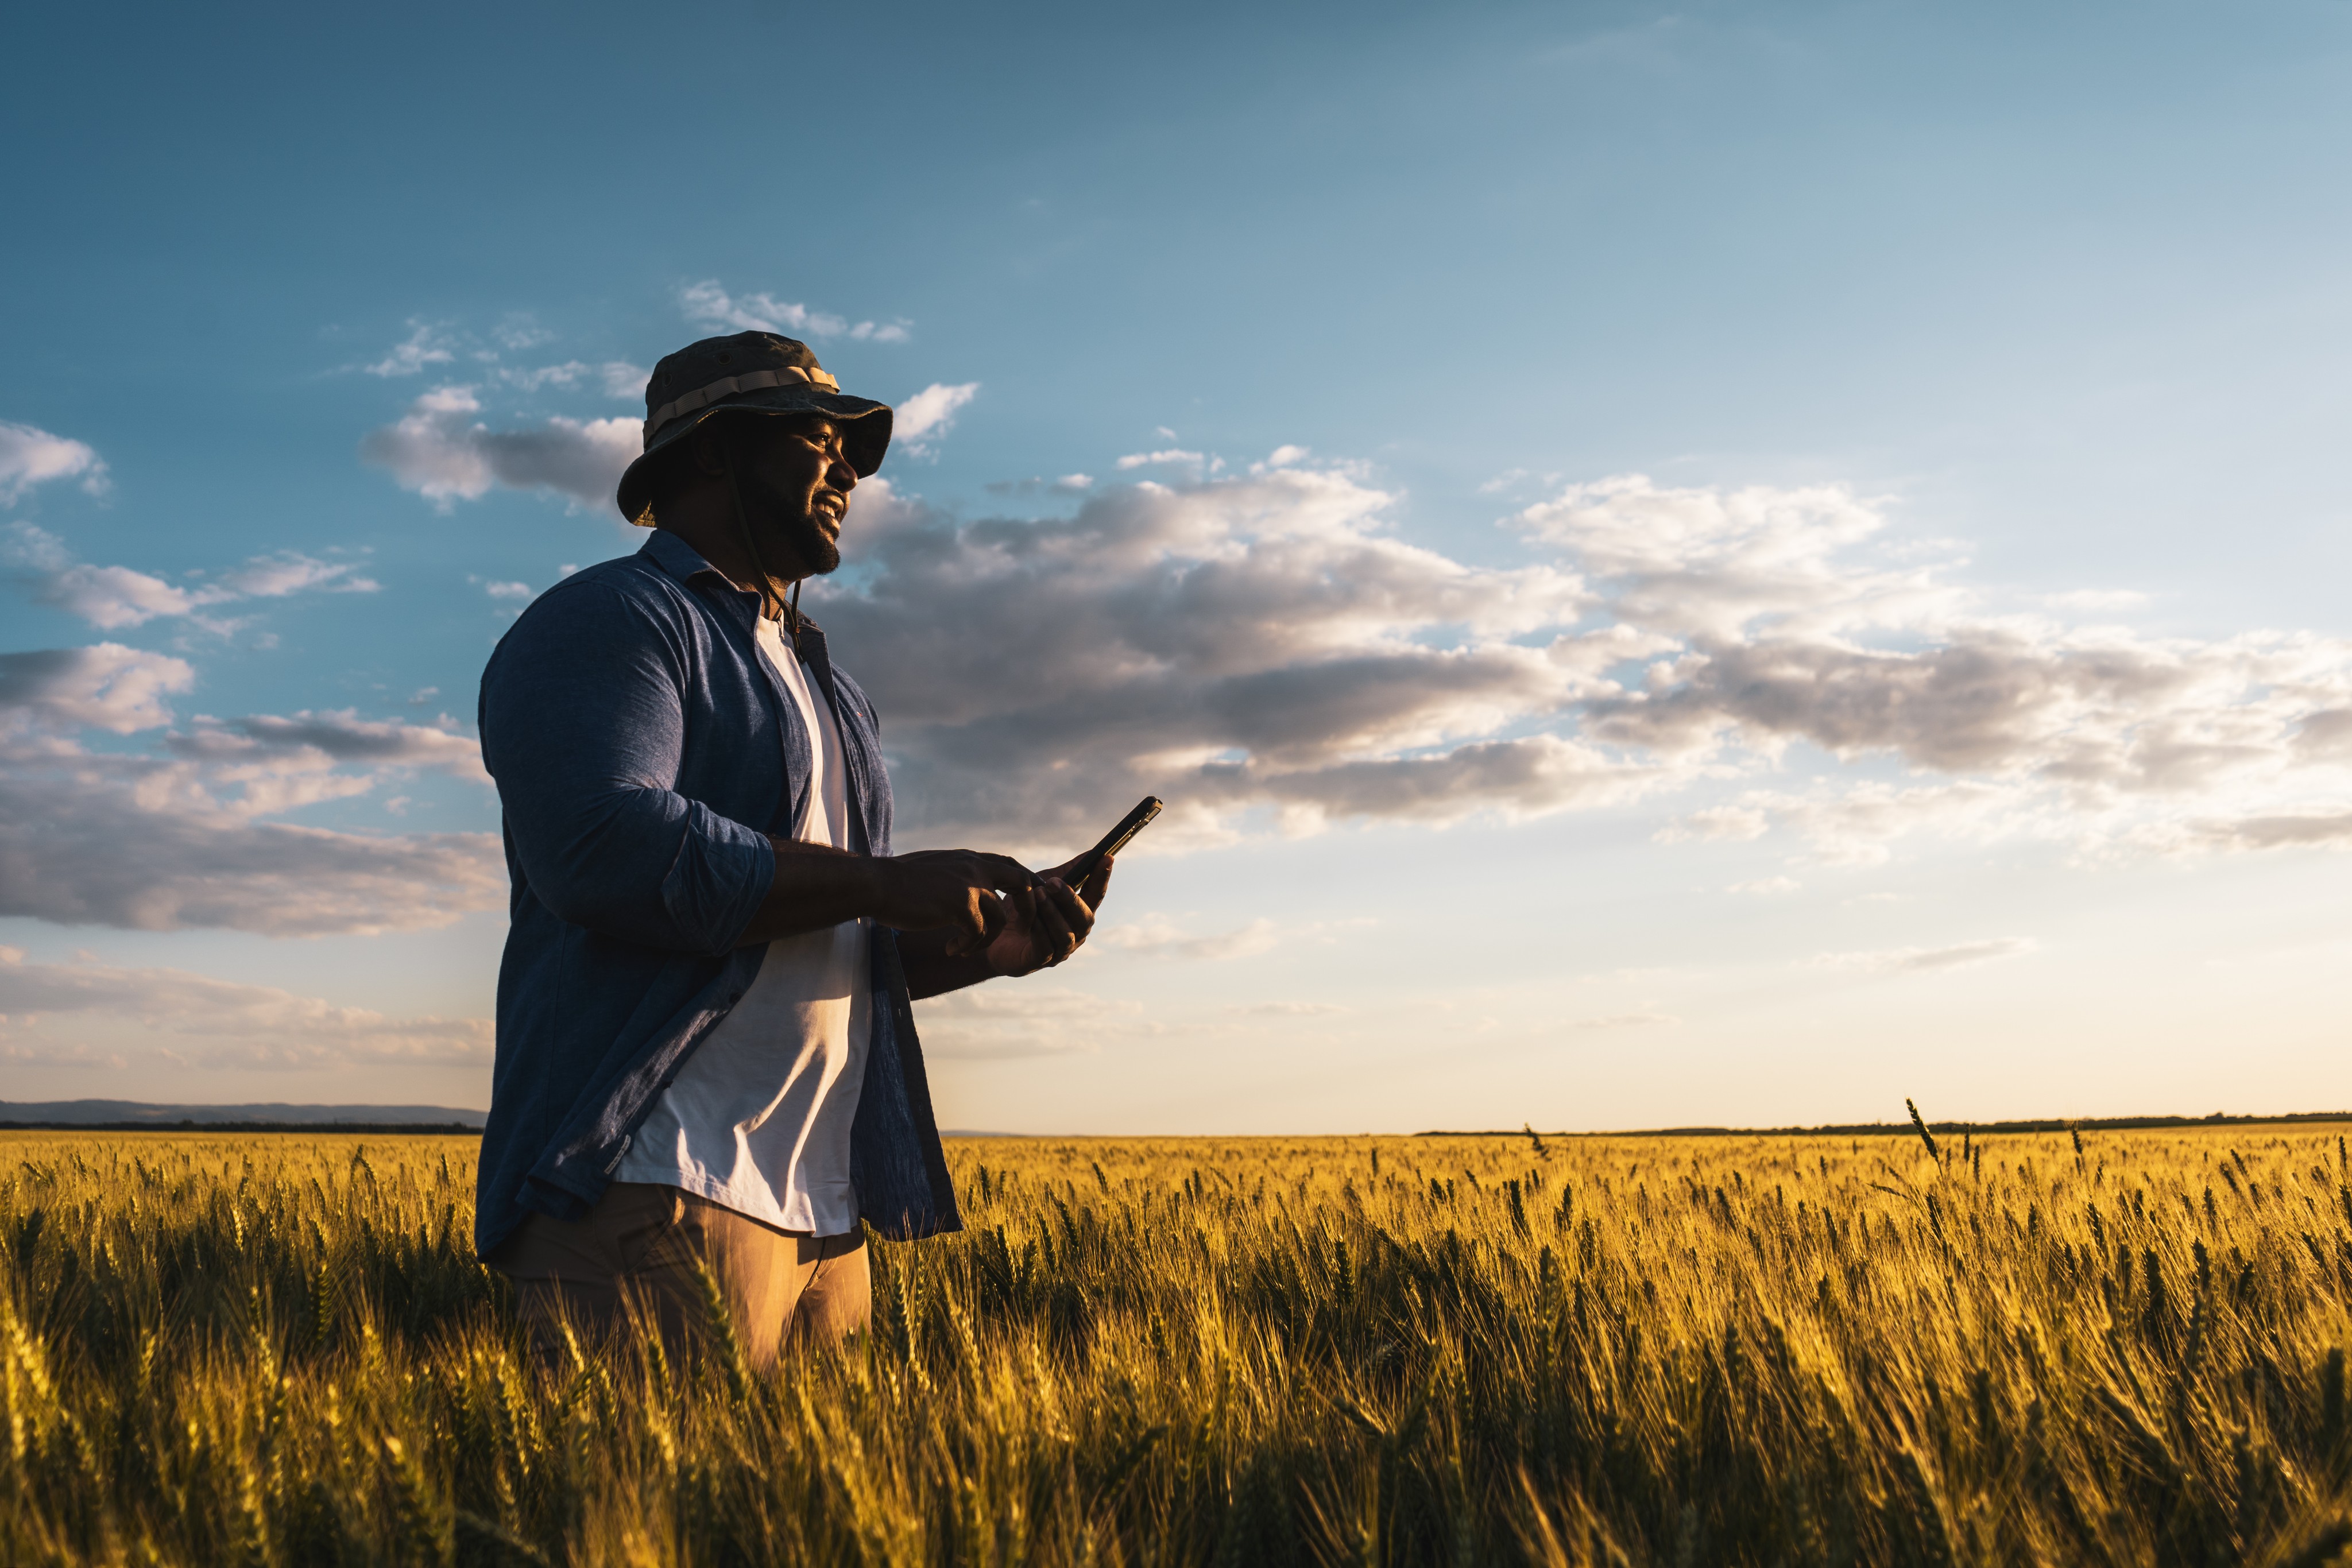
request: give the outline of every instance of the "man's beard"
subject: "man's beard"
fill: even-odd
[[[782,540],[808,570],[811,575],[826,575],[837,570],[842,562],[837,542],[827,537],[814,513],[804,513],[778,523],[775,529]]]

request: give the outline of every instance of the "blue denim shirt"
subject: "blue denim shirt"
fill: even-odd
[[[484,673],[478,715],[484,760],[499,789],[511,887],[510,925],[499,981],[493,1095],[479,1162],[476,1246],[486,1260],[530,1212],[577,1218],[601,1197],[639,1124],[700,1041],[750,988],[765,949],[738,941],[770,889],[775,855],[767,835],[789,836],[811,789],[812,738],[798,709],[756,648],[757,603],[674,535],[656,530],[636,555],[580,570],[535,601],[499,643]],[[895,932],[877,926],[870,945],[873,1034],[852,1134],[852,1174],[865,1221],[885,1238],[909,1239],[961,1228],[931,1107]],[[802,655],[839,724],[851,804],[851,848],[880,856],[890,852],[891,797],[870,700],[829,661],[822,632],[803,626]]]

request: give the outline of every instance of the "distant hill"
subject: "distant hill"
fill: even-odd
[[[114,1100],[77,1100],[62,1102],[27,1103],[0,1101],[0,1125],[145,1126],[173,1127],[187,1122],[201,1124],[336,1124],[376,1126],[418,1124],[479,1128],[486,1121],[486,1112],[440,1106],[359,1104],[328,1105],[271,1103],[237,1104],[162,1104]]]

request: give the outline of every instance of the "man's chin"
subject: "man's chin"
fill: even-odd
[[[839,569],[842,559],[837,542],[814,519],[805,519],[782,530],[795,556],[809,568],[810,575],[826,575]]]

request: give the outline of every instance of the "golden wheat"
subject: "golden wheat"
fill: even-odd
[[[971,1229],[955,1239],[877,1249],[874,1328],[844,1350],[793,1354],[774,1379],[751,1377],[718,1338],[679,1364],[651,1343],[583,1345],[553,1369],[523,1354],[499,1282],[469,1255],[474,1144],[458,1138],[0,1134],[1,1556],[14,1563],[2312,1563],[2347,1544],[2352,1204],[2338,1128],[2091,1135],[1894,1138],[970,1140],[951,1150]]]

